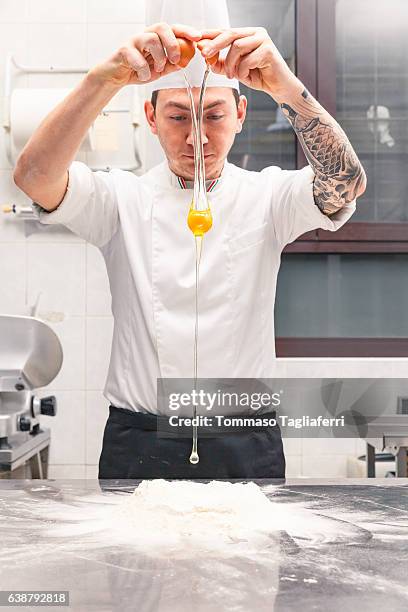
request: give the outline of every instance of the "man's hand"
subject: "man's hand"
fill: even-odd
[[[201,40],[200,47],[203,55],[207,60],[223,49],[230,46],[227,57],[218,59],[218,61],[210,67],[216,73],[225,75],[229,78],[236,78],[249,87],[262,90],[274,97],[286,91],[299,81],[290,69],[269,36],[265,28],[259,27],[252,28],[240,28],[225,30],[208,30],[202,32],[202,39],[207,39],[205,45]]]
[[[176,38],[184,38],[191,41],[197,41],[201,39],[201,32],[192,27],[184,25],[175,25],[171,26],[165,23],[159,23],[151,26],[142,33],[133,38],[130,42],[119,49],[111,58],[91,69],[89,76],[101,82],[109,83],[115,86],[121,87],[131,84],[144,84],[155,80],[181,68],[177,65],[180,60],[180,48]]]

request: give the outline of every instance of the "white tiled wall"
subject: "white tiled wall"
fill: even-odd
[[[102,434],[108,406],[102,394],[109,358],[112,328],[108,282],[102,257],[98,250],[65,230],[35,226],[31,223],[12,221],[0,212],[0,313],[25,314],[40,294],[39,315],[54,320],[50,324],[62,342],[64,354],[63,368],[51,385],[40,391],[41,396],[55,393],[58,399],[58,414],[56,418],[43,417],[43,422],[52,429],[51,464],[50,477],[94,478],[102,441]],[[88,66],[102,60],[124,41],[144,27],[144,0],[0,0],[0,102],[3,103],[5,55],[11,51],[20,63]],[[288,476],[346,476],[347,459],[363,452],[363,444],[353,440],[316,440],[284,439]],[[351,376],[356,377],[406,377],[408,363],[403,360],[345,360],[307,361],[279,360],[276,376],[331,377]],[[0,131],[0,206],[5,203],[28,204],[25,196],[14,187],[4,148],[4,136]],[[18,86],[45,87],[72,87],[78,80],[79,76],[32,75],[17,78]],[[141,144],[144,162],[148,167],[152,149],[147,130],[142,133]],[[120,98],[120,105],[129,100],[129,91],[125,90]],[[103,155],[92,161],[103,162]]]
[[[108,404],[102,394],[109,360],[113,320],[111,316],[109,286],[102,256],[98,250],[62,228],[52,228],[8,218],[1,210],[3,204],[11,203],[28,205],[30,201],[14,186],[11,168],[6,158],[3,131],[0,127],[0,313],[28,314],[28,307],[34,304],[40,292],[39,313],[59,336],[63,347],[64,359],[62,369],[50,386],[39,391],[40,396],[56,394],[59,412],[55,418],[43,417],[43,424],[52,428],[49,477],[96,477],[104,424],[107,418]],[[0,104],[3,109],[5,57],[11,52],[18,62],[25,65],[90,66],[108,57],[119,45],[144,28],[144,0],[0,0]],[[32,75],[19,77],[13,81],[18,87],[73,87],[81,76],[69,75]],[[126,88],[112,103],[124,106],[130,102],[130,88]],[[103,162],[103,154],[97,154],[92,158],[93,164]],[[123,156],[123,164],[132,161],[127,151]]]

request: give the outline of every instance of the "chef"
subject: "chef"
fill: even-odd
[[[158,432],[167,412],[158,410],[156,384],[158,378],[192,378],[195,316],[195,242],[185,220],[191,203],[194,171],[192,123],[180,64],[179,38],[201,43],[187,69],[196,105],[206,60],[221,52],[209,78],[204,107],[203,132],[207,187],[214,225],[205,237],[200,274],[198,375],[202,378],[271,378],[274,370],[274,307],[276,283],[282,249],[304,232],[319,228],[335,232],[354,213],[356,198],[365,191],[365,173],[345,133],[290,70],[264,28],[201,28],[159,22],[134,37],[105,62],[92,68],[79,84],[44,120],[19,156],[14,175],[16,184],[32,199],[40,221],[45,224],[61,224],[100,249],[106,263],[112,297],[114,325],[110,364],[104,394],[111,406],[105,430],[99,468],[99,478],[284,478],[285,463],[279,427],[224,431],[221,435],[199,439],[199,464],[190,464],[191,436],[161,436]],[[92,172],[84,163],[73,161],[85,134],[105,106],[125,85],[140,86],[149,83],[153,93],[144,106],[151,132],[157,136],[167,159],[141,176],[118,170]],[[266,93],[279,104],[301,142],[309,164],[301,170],[285,170],[272,165],[259,172],[246,171],[228,162],[228,153],[245,120],[247,101],[239,92],[238,81]]]

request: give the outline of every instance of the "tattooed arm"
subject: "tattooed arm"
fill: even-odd
[[[354,150],[342,128],[338,124],[311,95],[305,88],[301,95],[294,96],[290,101],[280,103],[281,108],[296,132],[308,162],[315,172],[314,189],[314,199],[316,204],[323,213],[330,215],[336,212],[345,205],[364,193],[366,185],[366,178],[364,170]]]
[[[231,78],[236,78],[249,87],[266,92],[280,105],[293,127],[300,141],[308,161],[315,173],[314,188],[314,199],[320,210],[327,215],[331,215],[359,196],[365,191],[366,179],[364,171],[345,133],[334,119],[307,91],[302,83],[291,71],[264,28],[260,27],[204,31],[201,52],[207,59],[215,56],[220,51],[230,45],[226,58],[219,57],[210,67],[213,71]]]

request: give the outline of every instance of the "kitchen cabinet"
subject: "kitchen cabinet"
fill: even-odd
[[[248,2],[232,0],[229,5],[232,26],[261,25],[266,28],[285,59],[309,90],[343,127],[365,168],[368,180],[367,191],[358,199],[356,212],[350,221],[336,233],[319,230],[305,234],[285,249],[278,281],[275,315],[278,354],[282,356],[408,356],[408,277],[408,65],[408,1],[400,0],[280,0],[272,3],[267,0],[254,0],[248,10]],[[292,129],[283,120],[275,102],[267,95],[241,86],[241,91],[249,98],[249,114],[246,127],[236,140],[230,156],[232,162],[252,170],[259,170],[268,165],[277,165],[287,169],[302,168],[307,162]]]

